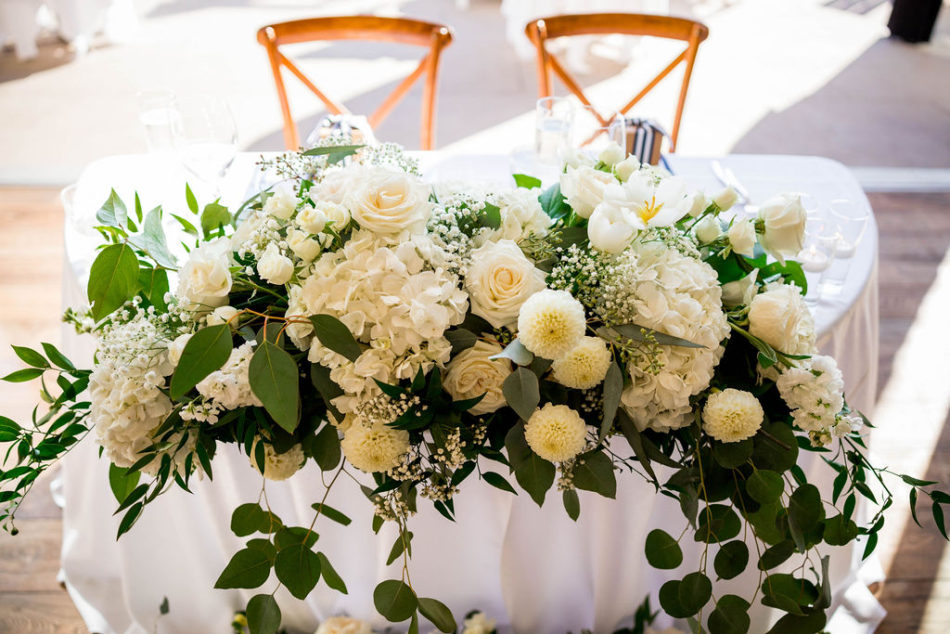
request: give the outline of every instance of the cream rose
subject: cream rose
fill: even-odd
[[[741,305],[749,305],[755,295],[756,287],[756,281],[759,269],[753,269],[749,274],[742,278],[722,285],[722,302],[725,307],[730,308]]]
[[[608,185],[617,184],[617,179],[610,173],[597,170],[591,167],[583,165],[575,168],[570,168],[560,176],[560,182],[561,192],[575,213],[579,216],[585,218],[590,217],[595,208],[603,200],[604,190]]]
[[[719,238],[722,232],[720,221],[715,216],[709,215],[701,219],[697,224],[694,230],[695,235],[701,244],[710,244]]]
[[[638,159],[634,156],[630,156],[613,166],[614,174],[623,182],[627,181],[633,173],[640,169],[641,165]]]
[[[506,405],[506,400],[502,392],[502,387],[505,380],[512,372],[510,362],[505,359],[490,359],[504,350],[500,345],[479,340],[474,346],[459,353],[449,364],[442,385],[454,400],[464,400],[474,398],[484,394],[483,399],[468,411],[475,415],[491,413]]]
[[[263,206],[264,212],[268,214],[283,220],[287,220],[293,215],[300,200],[296,196],[295,188],[290,183],[281,183],[274,187]]]
[[[761,221],[761,243],[764,249],[783,264],[785,257],[793,257],[799,253],[803,247],[807,215],[798,194],[781,194],[768,200],[760,207],[758,216]]]
[[[533,294],[545,288],[544,275],[522,252],[516,243],[510,240],[487,243],[472,253],[472,264],[465,279],[465,289],[469,293],[473,313],[483,318],[496,328],[515,325],[522,304]]]
[[[736,191],[733,187],[727,186],[712,198],[712,202],[716,204],[722,212],[729,209],[738,201],[738,195]]]
[[[335,203],[318,203],[316,207],[306,206],[299,212],[295,218],[295,222],[299,228],[308,234],[318,234],[322,232],[326,225],[328,219],[322,208],[331,205],[335,205]]]
[[[784,284],[770,284],[766,291],[755,296],[751,303],[749,313],[749,332],[782,353],[795,355],[815,353],[815,332],[813,319],[798,287]]]
[[[292,261],[281,253],[277,245],[272,243],[268,245],[264,253],[257,264],[257,269],[261,278],[270,283],[276,285],[281,285],[287,282],[292,277],[294,270]]]
[[[418,179],[401,171],[381,166],[364,166],[352,178],[349,189],[344,197],[344,205],[361,227],[379,234],[393,234],[407,230],[418,232],[423,231],[431,210],[429,200],[429,188]]]
[[[192,336],[191,332],[179,336],[168,344],[168,353],[169,361],[173,367],[177,367],[185,347]]]
[[[293,230],[288,232],[287,239],[288,245],[295,255],[303,261],[307,263],[311,262],[321,253],[321,245],[317,240],[310,238],[308,233],[304,231]]]
[[[337,616],[327,619],[320,625],[315,634],[372,634],[372,630],[369,622],[354,618]]]
[[[176,295],[189,310],[196,310],[213,308],[226,304],[233,280],[229,269],[231,262],[231,246],[228,238],[218,238],[191,251],[187,260],[179,271],[179,280]]]
[[[349,187],[351,170],[343,169],[337,169],[324,172],[324,175],[319,184],[310,190],[310,199],[316,205],[322,201],[326,201],[341,204]]]
[[[740,220],[736,219],[732,224],[727,233],[730,244],[734,252],[752,258],[754,254],[756,239],[756,234],[754,224],[751,220]]]

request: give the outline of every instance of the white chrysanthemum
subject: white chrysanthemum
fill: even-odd
[[[783,399],[792,411],[795,423],[801,428],[807,431],[820,431],[832,429],[838,422],[837,417],[844,405],[843,393],[844,387],[843,377],[834,359],[828,356],[817,355],[808,359],[797,361],[797,367],[785,369],[777,378],[776,384]]]
[[[254,342],[247,342],[232,350],[228,359],[220,369],[210,374],[197,384],[196,389],[203,397],[212,402],[220,409],[229,410],[250,406],[262,406],[261,402],[252,391],[249,382],[249,365],[254,352]]]
[[[751,392],[728,388],[722,391],[714,393],[709,396],[702,412],[703,426],[706,433],[721,442],[728,443],[737,442],[754,436],[762,424],[764,417],[764,411],[758,399]]]
[[[357,468],[367,473],[386,472],[399,464],[400,460],[410,449],[409,436],[407,431],[393,429],[380,422],[370,426],[360,423],[353,423],[346,431],[341,442],[341,448],[346,459]]]
[[[603,381],[611,361],[612,357],[605,341],[598,337],[585,336],[578,345],[573,348],[564,356],[554,361],[552,367],[554,380],[570,388],[581,389],[590,389],[598,385]]]
[[[568,352],[579,343],[585,332],[586,322],[583,306],[567,291],[546,289],[531,296],[521,307],[518,319],[518,338],[529,351],[543,358],[557,360]]]
[[[315,634],[372,634],[372,630],[371,626],[368,622],[355,618],[338,616],[327,619],[320,625]]]
[[[577,411],[567,406],[548,403],[532,415],[526,424],[524,430],[526,440],[532,451],[545,460],[559,463],[573,458],[583,450],[586,444],[586,424]]]
[[[622,404],[640,430],[648,428],[664,432],[690,424],[692,411],[690,398],[708,387],[723,351],[721,343],[729,335],[730,329],[721,305],[721,289],[715,269],[696,257],[685,254],[659,240],[638,240],[623,255],[600,288],[602,299],[597,309],[609,323],[625,324],[632,323],[699,344],[704,348],[661,345],[636,345],[627,368],[633,382],[622,393]]]
[[[296,444],[284,453],[277,453],[273,446],[265,443],[264,448],[265,456],[263,477],[273,481],[282,481],[289,478],[303,467],[306,457],[300,444]],[[258,441],[256,439],[249,458],[254,469],[259,471],[256,459],[256,446]]]

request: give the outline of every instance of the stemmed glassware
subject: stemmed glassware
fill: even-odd
[[[174,146],[182,163],[187,171],[212,190],[213,197],[220,196],[220,183],[237,154],[237,131],[235,122],[228,104],[224,100],[214,97],[179,99],[172,127]]]

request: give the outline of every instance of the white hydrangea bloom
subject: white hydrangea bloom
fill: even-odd
[[[538,199],[539,189],[516,188],[502,191],[496,196],[495,201],[499,208],[501,216],[501,226],[490,234],[490,240],[510,240],[519,242],[530,236],[544,236],[553,221],[543,210]]]
[[[794,422],[802,429],[808,431],[816,431],[832,430],[838,423],[838,416],[844,405],[843,393],[844,387],[843,377],[834,359],[830,356],[816,355],[808,359],[797,361],[796,367],[787,368],[777,377],[776,384],[783,399],[792,411]],[[847,433],[851,431],[849,425]]]
[[[196,389],[206,399],[214,404],[221,410],[230,410],[250,406],[262,406],[261,401],[255,396],[250,387],[248,376],[248,369],[254,350],[254,342],[247,342],[237,348],[232,349],[229,358],[220,369],[210,374],[197,384]]]

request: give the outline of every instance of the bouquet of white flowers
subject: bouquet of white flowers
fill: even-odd
[[[806,215],[797,196],[778,196],[762,206],[757,219],[721,218],[736,197],[729,190],[711,199],[689,191],[681,179],[610,150],[596,159],[579,154],[567,161],[558,185],[542,191],[538,179],[516,174],[517,189],[492,191],[424,184],[413,161],[392,146],[328,145],[272,162],[285,179],[232,212],[215,201],[201,210],[188,189],[189,214],[175,215],[187,237],[184,261],[177,261],[162,229],[162,210],[128,209],[114,193],[97,214],[105,244],[91,267],[88,315],[70,311],[66,318],[99,337],[93,369],[79,370],[54,347],[14,349],[28,367],[4,378],[12,382],[57,375],[40,390],[49,410],[26,426],[0,417],[0,443],[8,444],[17,464],[0,473],[2,518],[10,529],[17,506],[40,472],[91,429],[111,465],[111,479],[122,515],[120,537],[160,493],[211,470],[218,443],[237,443],[266,480],[287,480],[311,458],[336,481],[342,472],[362,479],[377,530],[387,520],[399,526],[390,561],[404,557],[403,578],[380,582],[373,594],[378,613],[417,632],[422,617],[447,633],[458,627],[448,608],[434,598],[418,597],[408,581],[409,521],[423,497],[451,520],[454,498],[473,476],[508,492],[519,486],[540,505],[554,484],[570,517],[580,515],[578,488],[614,498],[618,474],[637,472],[682,506],[685,530],[706,547],[695,571],[660,588],[660,606],[673,617],[695,619],[714,634],[747,631],[749,599],[786,611],[773,632],[818,632],[824,625],[831,592],[820,547],[865,539],[870,554],[891,500],[880,469],[869,464],[859,430],[869,423],[844,402],[842,378],[833,358],[818,355],[812,318],[803,300],[805,277],[793,257],[801,248]],[[314,550],[316,520],[350,523],[322,495],[309,527],[286,526],[270,509],[251,502],[235,509],[230,526],[239,537],[255,535],[221,572],[217,588],[257,588],[272,574],[297,598],[304,599],[322,578],[330,588],[347,591],[326,553]],[[712,604],[711,566],[719,578],[732,579],[749,565],[752,543],[761,580],[747,598],[722,595]],[[644,543],[646,560],[657,568],[675,569],[684,559],[677,538],[656,528]],[[254,634],[277,632],[281,613],[271,591],[251,598],[246,618]],[[799,451],[817,451],[837,474],[832,491],[819,492],[797,465]],[[912,486],[911,501],[928,494],[941,532],[947,494],[924,488],[936,483],[900,476]],[[809,575],[769,572],[792,556],[817,557]],[[854,522],[859,495],[880,506],[867,527]]]

